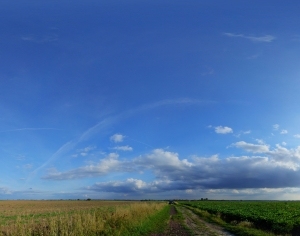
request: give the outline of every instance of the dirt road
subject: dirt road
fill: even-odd
[[[181,206],[177,206],[177,208],[182,214],[185,220],[184,220],[186,225],[190,230],[192,233],[192,235],[199,236],[197,235],[206,236],[234,236],[234,235],[228,232],[221,227],[213,224],[211,224],[205,221],[200,218],[190,210],[186,208]]]
[[[167,229],[164,233],[158,234],[153,234],[150,236],[206,236],[234,236],[234,235],[226,231],[219,226],[208,223],[198,217],[198,216],[188,209],[182,206],[171,206],[170,213],[170,219],[169,224]],[[177,215],[176,207],[179,212],[180,211],[184,219],[184,227],[182,224],[175,216]]]

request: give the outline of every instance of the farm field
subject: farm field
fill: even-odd
[[[226,222],[229,229],[233,230],[244,227],[249,228],[253,228],[280,235],[300,235],[300,202],[296,201],[184,201],[179,203],[192,209],[201,211],[205,216],[205,212],[220,218]]]
[[[48,236],[61,235],[65,236],[72,235],[138,235],[148,235],[153,232],[157,232],[163,230],[169,217],[169,206],[164,202],[157,202],[151,201],[147,202],[133,201],[75,201],[62,201],[0,201],[0,235],[13,235],[23,236],[32,235],[39,235]]]

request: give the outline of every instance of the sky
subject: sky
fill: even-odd
[[[43,1],[33,0],[0,1],[0,199],[198,199],[202,198],[225,199],[300,200],[300,55],[300,2],[276,0],[191,0],[187,1],[173,0],[76,0],[72,1],[60,0]]]

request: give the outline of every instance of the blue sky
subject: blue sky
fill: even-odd
[[[155,199],[178,198],[198,199],[202,197],[213,199],[300,199],[300,102],[299,64],[300,58],[299,3],[295,1],[266,0],[262,1],[219,0],[161,1],[118,0],[56,1],[15,0],[0,2],[0,63],[0,199],[58,199],[81,198],[120,199]]]

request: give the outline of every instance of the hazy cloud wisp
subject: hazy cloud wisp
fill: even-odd
[[[254,42],[262,42],[269,43],[275,40],[275,37],[271,35],[267,35],[256,37],[258,36],[249,36],[242,34],[225,33],[223,34],[229,37],[237,37],[246,39],[250,40]]]

